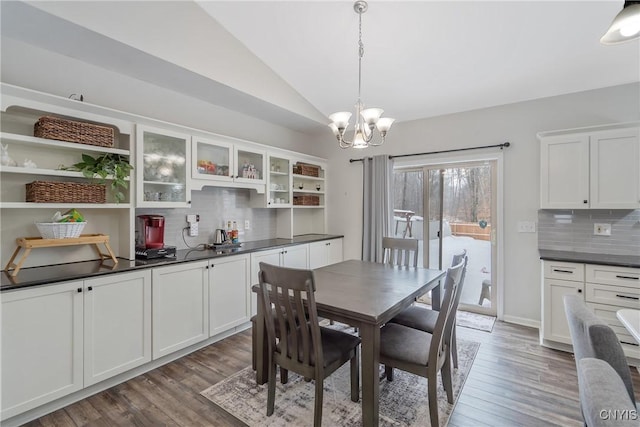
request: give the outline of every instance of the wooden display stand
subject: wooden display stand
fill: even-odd
[[[116,265],[118,261],[113,252],[109,244],[109,236],[101,234],[86,234],[76,238],[54,239],[44,239],[40,237],[22,237],[16,239],[17,247],[5,268],[7,272],[13,269],[10,275],[15,278],[32,249],[37,248],[56,247],[80,245],[88,244],[93,245],[97,253],[101,260],[111,259]],[[24,249],[24,252],[17,263],[13,263],[21,249]],[[108,253],[103,253],[98,245],[103,243]]]

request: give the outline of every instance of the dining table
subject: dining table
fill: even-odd
[[[640,343],[640,310],[627,308],[628,309],[621,309],[616,312],[616,316],[638,343]]]
[[[441,301],[440,282],[446,272],[442,270],[399,266],[358,260],[349,260],[313,269],[316,288],[315,298],[318,315],[324,318],[344,323],[358,328],[361,339],[362,422],[364,427],[379,426],[379,368],[380,328],[407,307],[414,303],[416,298],[431,291],[433,308],[438,309]],[[262,303],[258,305],[255,337],[257,341],[253,347],[258,353],[256,357],[256,380],[259,385],[267,382],[268,359]],[[252,287],[260,299],[259,286]]]

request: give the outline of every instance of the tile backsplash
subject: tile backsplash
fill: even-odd
[[[640,255],[640,210],[545,210],[538,210],[538,245],[539,249],[620,255]],[[611,224],[611,236],[594,235],[594,223],[602,223]]]
[[[136,208],[136,215],[151,214],[163,215],[165,219],[165,231],[164,240],[165,244],[175,246],[179,249],[187,249],[202,243],[212,243],[214,231],[219,228],[226,228],[225,220],[236,220],[240,233],[239,237],[240,241],[251,241],[276,238],[276,211],[265,208],[255,208],[250,205],[250,189],[234,189],[211,187],[206,187],[202,190],[192,192],[192,201],[191,208]],[[197,237],[189,237],[186,230],[183,238],[183,228],[187,227],[186,216],[192,214],[200,214],[199,232]],[[243,230],[245,220],[250,220],[250,230]]]

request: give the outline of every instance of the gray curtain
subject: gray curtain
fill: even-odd
[[[363,163],[363,236],[362,257],[363,261],[383,262],[382,238],[391,235],[391,229],[393,214],[392,196],[393,176],[393,162],[388,155],[379,155],[372,158],[364,158]]]

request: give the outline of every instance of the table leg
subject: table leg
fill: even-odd
[[[362,383],[362,402],[363,426],[378,426],[379,422],[379,361],[380,339],[380,329],[377,325],[361,324],[360,333],[362,341],[361,361]]]
[[[431,297],[432,303],[431,301],[432,307],[433,309],[439,311],[441,306],[441,285],[444,280],[444,277],[438,280],[438,285],[431,290]]]

